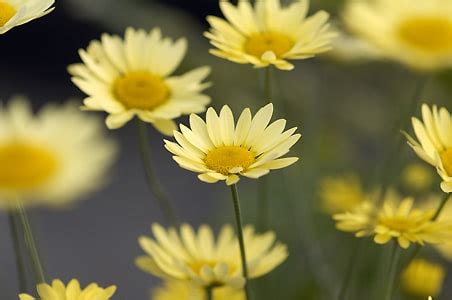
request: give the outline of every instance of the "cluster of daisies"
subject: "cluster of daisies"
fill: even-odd
[[[273,231],[257,233],[252,226],[242,226],[237,186],[241,177],[257,179],[276,169],[282,169],[295,163],[299,157],[285,157],[300,138],[296,127],[286,129],[287,121],[283,119],[272,121],[274,107],[270,102],[254,113],[248,107],[236,116],[227,104],[218,111],[210,107],[211,99],[204,91],[211,85],[207,78],[211,70],[206,65],[181,74],[176,73],[186,54],[188,41],[183,38],[174,41],[164,36],[158,27],[150,30],[127,28],[123,36],[104,34],[79,51],[81,62],[68,67],[73,83],[87,95],[80,110],[72,103],[63,106],[47,105],[38,114],[33,113],[27,100],[22,98],[12,99],[0,112],[0,205],[10,211],[18,211],[25,230],[28,225],[24,207],[42,204],[62,206],[100,188],[115,158],[117,146],[106,134],[101,123],[85,111],[102,111],[108,114],[105,122],[107,129],[119,129],[134,118],[141,127],[148,124],[165,136],[164,145],[181,168],[197,173],[200,180],[209,183],[224,181],[231,189],[236,216],[236,228],[225,224],[215,238],[215,232],[206,224],[196,229],[187,224],[166,228],[158,224],[152,224],[153,237],[141,236],[138,242],[145,254],[135,259],[138,268],[163,280],[162,285],[154,290],[152,298],[158,300],[180,299],[209,300],[251,299],[246,285],[248,280],[267,274],[285,261],[288,256],[287,246],[278,241]],[[447,109],[422,105],[422,120],[414,118],[412,122],[417,140],[407,135],[409,144],[420,158],[435,167],[442,180],[441,187],[446,196],[433,199],[429,205],[417,205],[413,197],[403,197],[384,186],[370,192],[364,191],[356,177],[350,176],[338,181],[331,179],[325,182],[322,194],[325,209],[333,214],[339,230],[353,232],[358,237],[372,236],[376,243],[385,244],[393,240],[396,247],[406,249],[413,245],[433,244],[446,255],[451,252],[452,223],[444,212],[447,208],[448,193],[452,191],[452,119]],[[330,26],[328,13],[320,11],[308,17],[308,0],[298,0],[284,6],[277,0],[243,1],[235,5],[228,1],[219,1],[224,18],[209,16],[207,20],[211,27],[205,34],[213,47],[209,53],[236,63],[252,65],[257,68],[293,69],[292,60],[305,59],[330,50],[336,33]],[[368,56],[395,60],[416,70],[429,72],[452,64],[452,5],[449,0],[383,0],[367,1],[349,0],[343,15],[351,36],[337,38],[335,56],[344,56],[344,52],[359,57]],[[59,280],[47,283],[38,277],[37,293],[41,300],[107,300],[115,295],[116,286],[102,288],[93,283],[83,289],[76,279],[66,285]],[[438,295],[445,272],[442,267],[421,259],[413,259],[401,275],[402,285],[415,294],[424,297]],[[52,11],[54,0],[0,0],[0,34]],[[31,233],[25,232],[33,262],[38,262]],[[178,124],[176,119],[189,114],[189,125]],[[32,296],[21,290],[20,300],[33,300]],[[162,196],[161,190],[154,190],[156,197]],[[411,182],[416,186],[418,177],[414,176]]]
[[[267,104],[254,113],[246,107],[237,119],[229,107],[225,106],[218,112],[208,106],[212,99],[203,92],[211,85],[206,79],[211,71],[208,66],[202,66],[182,74],[175,73],[187,52],[187,40],[183,38],[174,41],[164,36],[158,27],[151,30],[128,28],[123,36],[105,34],[78,52],[82,61],[68,67],[73,83],[87,94],[81,112],[71,104],[60,106],[48,105],[34,115],[26,99],[13,99],[0,112],[0,194],[3,206],[12,211],[24,212],[23,208],[45,203],[57,206],[67,203],[99,188],[114,161],[117,146],[105,133],[98,121],[84,111],[102,111],[108,114],[105,122],[108,129],[119,129],[135,117],[140,125],[149,124],[163,135],[175,137],[164,141],[164,146],[182,168],[198,173],[201,181],[212,183],[223,180],[238,196],[236,186],[241,176],[256,179],[267,174],[272,170],[284,168],[296,162],[298,157],[284,157],[300,138],[296,127],[286,129],[286,120],[280,119],[272,122],[273,104]],[[212,229],[205,224],[196,230],[187,224],[165,228],[158,224],[152,224],[153,237],[139,237],[139,243],[145,254],[135,260],[139,269],[165,280],[162,286],[154,291],[152,299],[248,299],[247,280],[265,275],[285,261],[288,255],[287,246],[277,241],[275,232],[256,233],[252,226],[241,226],[241,219],[237,219],[236,232],[230,224],[223,227],[216,238]],[[288,60],[309,58],[330,49],[330,40],[335,34],[329,29],[327,13],[322,11],[308,17],[308,1],[298,1],[288,6],[281,6],[279,0],[258,1],[254,7],[247,1],[241,1],[237,6],[222,0],[220,6],[226,18],[207,17],[212,29],[205,34],[215,48],[210,53],[240,63],[248,63],[260,68],[274,66],[284,71],[295,68]],[[82,288],[76,279],[66,285],[58,279],[47,285],[42,275],[38,280],[37,291],[41,300],[108,300],[115,294],[116,287],[101,288],[95,283]],[[51,12],[54,1],[41,0],[25,1],[0,0],[0,33]],[[176,123],[176,118],[189,114],[189,126]],[[39,273],[39,257],[32,249],[30,253]],[[20,300],[34,299],[31,295],[22,293]],[[26,231],[29,245],[34,243],[31,233]],[[197,115],[206,111],[205,118]],[[26,219],[26,214],[22,213],[21,220]]]

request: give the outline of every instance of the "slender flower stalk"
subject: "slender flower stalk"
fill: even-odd
[[[234,208],[236,223],[236,227],[240,250],[242,267],[242,273],[245,280],[244,290],[246,296],[246,300],[251,299],[249,298],[248,279],[248,271],[246,255],[246,250],[244,241],[243,228],[242,216],[238,191],[236,183],[231,186],[231,192]]]
[[[257,207],[257,228],[261,230],[266,230],[268,225],[268,193],[267,189],[268,181],[267,177],[263,177],[258,183],[258,191],[257,196],[258,194]],[[264,99],[267,103],[271,103],[273,101],[272,94],[273,89],[272,84],[272,67],[266,67],[264,73],[265,73],[264,82]]]
[[[178,221],[170,198],[165,191],[162,186],[155,174],[155,170],[151,158],[151,149],[148,142],[148,138],[146,130],[146,123],[140,120],[137,120],[137,126],[139,147],[148,186],[156,198],[161,209],[167,221],[173,225],[177,225]]]
[[[33,270],[35,276],[36,284],[44,283],[46,282],[44,273],[39,253],[38,252],[34,236],[31,227],[27,213],[22,204],[18,203],[18,213],[21,224],[23,230],[25,242],[32,266]]]
[[[397,274],[398,264],[400,257],[401,251],[399,246],[398,248],[397,242],[394,242],[393,246],[393,250],[390,262],[390,267],[389,271],[388,282],[385,296],[384,300],[391,300],[393,296],[395,281]]]
[[[390,183],[391,175],[394,171],[394,169],[397,165],[397,159],[399,156],[404,140],[402,137],[398,137],[395,147],[388,154],[384,162],[379,180],[381,187],[378,195],[376,199],[376,204],[380,206],[385,198]],[[421,97],[429,78],[427,77],[421,77],[416,85],[415,91],[411,100],[408,107],[404,113],[402,110],[401,118],[398,118],[395,123],[394,127],[391,131],[391,134],[396,131],[404,127],[404,123],[408,116],[412,114],[412,113],[418,105]],[[340,290],[341,294],[345,294],[351,281],[347,279],[343,281]],[[353,266],[357,257],[355,254],[351,259],[349,266]]]
[[[209,286],[210,287],[206,287],[206,299],[209,300],[213,300],[213,287]]]
[[[25,265],[25,260],[22,254],[20,244],[20,226],[18,223],[18,215],[12,211],[8,213],[8,218],[10,227],[10,231],[11,239],[13,244],[13,248],[15,256],[17,272],[19,289],[20,292],[25,292],[27,288],[26,274]]]

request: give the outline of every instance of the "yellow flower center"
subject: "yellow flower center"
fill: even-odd
[[[254,35],[249,38],[245,44],[244,48],[245,52],[251,55],[255,56],[259,58],[267,51],[271,51],[279,58],[283,57],[283,55],[290,51],[294,45],[294,41],[287,36],[282,34],[269,32],[265,32]]]
[[[57,168],[57,161],[54,155],[47,150],[42,148],[22,143],[14,142],[13,143],[0,146],[0,187],[10,189],[26,189],[33,188],[41,184],[54,174]]]
[[[452,147],[441,152],[440,153],[440,157],[444,168],[446,172],[449,176],[452,176]]]
[[[417,222],[412,220],[406,217],[398,216],[393,216],[391,217],[382,217],[380,220],[381,223],[393,231],[402,232],[409,230],[416,227],[417,226]]]
[[[208,168],[222,174],[226,175],[230,174],[229,171],[233,168],[240,167],[244,169],[244,170],[254,163],[255,159],[255,156],[253,152],[239,146],[224,146],[217,148],[208,152],[205,158],[205,163]]]
[[[4,26],[16,13],[16,11],[15,7],[8,3],[0,0],[0,26]]]
[[[452,51],[452,21],[446,18],[436,17],[427,17],[419,17],[408,19],[401,23],[398,29],[399,37],[406,43],[419,49],[420,50],[428,52],[435,52],[439,53]]]
[[[117,99],[129,109],[134,109],[151,110],[159,106],[168,100],[170,91],[162,78],[145,71],[137,71],[135,72],[131,72],[117,79],[114,84],[113,88],[113,92]]]

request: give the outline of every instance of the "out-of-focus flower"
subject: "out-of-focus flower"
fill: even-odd
[[[445,258],[450,261],[452,261],[452,239],[443,243],[433,245],[434,248]],[[439,221],[452,223],[452,202],[448,201],[444,206],[438,218]],[[444,196],[439,194],[433,194],[428,197],[423,205],[427,209],[437,209],[439,204]]]
[[[171,280],[165,282],[163,286],[155,289],[152,294],[151,300],[183,300],[187,299],[194,300],[207,300],[206,293],[205,289],[198,286],[193,285],[186,281],[181,281]],[[213,288],[213,299],[218,300],[245,300],[245,296],[243,291],[234,289],[227,287]]]
[[[332,40],[331,44],[332,48],[331,51],[326,52],[323,56],[333,59],[337,61],[342,61],[351,63],[356,62],[358,63],[370,60],[377,60],[381,59],[381,55],[376,47],[364,40],[348,33],[335,27],[334,29],[337,33],[338,36]]]
[[[422,104],[422,121],[413,117],[412,122],[413,128],[418,141],[407,135],[408,142],[419,157],[435,167],[442,179],[441,187],[443,191],[447,193],[452,192],[452,119],[449,112],[444,108],[439,109],[434,105],[431,110],[427,104]]]
[[[350,212],[333,215],[336,222],[336,227],[340,230],[350,232],[355,232],[357,237],[374,236],[374,241],[379,244],[385,244],[392,239],[396,239],[400,247],[405,249],[409,247],[411,243],[417,243],[423,245],[426,243],[434,244],[446,242],[452,237],[451,223],[447,222],[431,220],[435,213],[435,209],[425,209],[413,208],[413,198],[406,198],[395,202],[394,199],[385,199],[382,207],[378,208],[371,202],[365,202]]]
[[[160,29],[156,28],[148,32],[127,28],[124,39],[106,34],[102,35],[101,41],[93,40],[86,50],[81,49],[79,53],[83,63],[70,65],[68,69],[74,83],[89,96],[84,100],[85,110],[106,111],[109,115],[106,120],[107,128],[114,129],[121,127],[135,116],[144,121],[150,123],[163,134],[170,135],[177,128],[173,119],[185,114],[204,112],[211,98],[201,93],[210,84],[201,82],[210,74],[210,67],[201,67],[180,76],[170,76],[181,62],[185,55],[187,47],[186,40],[182,38],[173,43],[171,39],[162,37]]]
[[[353,174],[346,174],[348,175],[333,177],[328,177],[322,180],[320,187],[320,195],[322,208],[328,213],[333,214],[352,210],[368,198],[364,191],[359,178]]]
[[[401,176],[402,182],[405,187],[411,191],[419,192],[422,191],[427,191],[431,186],[433,182],[434,178],[432,172],[425,165],[417,163],[413,163],[406,166],[402,172]]]
[[[302,135],[294,134],[296,127],[285,131],[286,120],[280,119],[269,125],[273,112],[273,105],[269,104],[262,108],[252,117],[250,109],[244,109],[236,125],[231,109],[225,105],[218,116],[213,108],[209,108],[206,114],[206,122],[193,113],[190,117],[190,128],[180,124],[180,132],[173,132],[177,143],[165,140],[165,146],[167,150],[174,154],[173,158],[181,167],[194,172],[201,173],[198,178],[204,182],[213,183],[224,179],[229,186],[239,181],[241,175],[251,178],[258,178],[267,174],[270,170],[284,168],[298,161],[297,157],[282,158],[299,139]]]
[[[107,288],[100,288],[97,284],[93,283],[82,289],[78,280],[72,279],[66,287],[61,280],[53,280],[52,285],[44,284],[39,284],[37,287],[38,294],[39,296],[39,300],[109,300],[114,294],[116,290],[116,286],[111,286]],[[35,298],[27,294],[20,294],[19,296],[20,300],[35,300]]]
[[[15,27],[26,23],[43,16],[51,12],[55,8],[51,8],[55,1],[53,0],[0,0],[0,34],[5,33]]]
[[[241,259],[238,244],[238,240],[233,231],[232,227],[227,225],[222,228],[216,241],[210,227],[205,225],[200,227],[197,233],[187,224],[182,225],[179,233],[173,228],[166,230],[155,223],[152,227],[155,240],[144,236],[140,237],[139,242],[146,255],[136,258],[136,264],[142,270],[162,278],[189,281],[200,287],[217,286],[229,286],[236,289],[243,287],[245,281],[242,275]],[[274,232],[267,232],[263,234],[256,234],[251,226],[246,226],[244,230],[244,239],[247,251],[247,265],[250,278],[256,278],[269,272],[282,263],[288,256],[286,245],[274,241],[276,238]]]
[[[404,292],[412,296],[425,298],[430,295],[437,296],[440,294],[446,273],[445,268],[439,264],[435,264],[423,259],[415,259],[410,264],[403,272],[401,277],[401,281]]]
[[[379,54],[389,59],[395,60],[416,69],[432,71],[438,69],[452,66],[452,3],[448,0],[432,0],[428,1],[420,0],[376,0],[372,1],[354,0],[349,0],[343,13],[343,17],[348,28],[356,35],[375,47]]]
[[[45,106],[36,116],[33,115],[29,104],[26,99],[19,98],[11,100],[6,107],[0,107],[0,208],[15,207],[15,201],[20,201],[24,206],[42,204],[60,206],[78,198],[96,189],[105,182],[106,172],[113,163],[117,145],[112,141],[106,138],[102,123],[96,118],[80,112],[77,106],[70,103],[64,106],[50,105]]]
[[[331,48],[330,43],[335,33],[329,29],[328,18],[328,13],[321,11],[310,17],[307,17],[309,3],[308,0],[298,0],[286,7],[281,6],[280,0],[268,0],[256,1],[254,9],[248,0],[240,1],[236,7],[228,1],[220,1],[220,7],[227,21],[210,15],[207,19],[212,28],[205,34],[215,48],[210,51],[213,55],[241,64],[252,64],[257,67],[266,67],[273,65],[282,70],[290,70],[295,67],[287,60],[298,59],[306,59],[314,56],[319,53],[327,51]]]

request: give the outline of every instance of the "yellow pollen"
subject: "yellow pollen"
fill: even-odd
[[[206,156],[204,160],[206,165],[208,168],[224,175],[228,175],[231,169],[237,167],[241,167],[245,170],[251,165],[255,162],[255,156],[253,152],[239,146],[223,146],[218,148],[211,150]]]
[[[410,219],[406,217],[396,216],[392,216],[394,217],[384,217],[380,219],[380,222],[392,230],[400,232],[403,232],[411,229],[416,227],[417,226],[417,222]]]
[[[0,187],[8,189],[27,189],[34,188],[45,182],[47,180],[54,174],[57,168],[57,161],[54,155],[47,150],[43,148],[16,142],[0,146]]]
[[[446,18],[425,16],[423,17],[419,17],[408,19],[401,23],[398,29],[398,35],[408,45],[413,46],[424,52],[446,53],[452,51],[452,21]]]
[[[16,11],[15,7],[8,3],[0,0],[0,26],[4,26],[16,13]]]
[[[440,157],[444,168],[446,172],[449,176],[452,176],[452,148],[450,148],[445,150],[440,153]]]
[[[272,51],[278,58],[282,58],[284,54],[285,54],[291,50],[295,44],[293,40],[287,36],[282,34],[269,32],[264,32],[266,33],[261,33],[251,36],[245,44],[244,48],[245,52],[256,57],[260,58],[264,53],[268,51]]]
[[[167,101],[169,97],[169,89],[162,78],[145,71],[137,71],[135,72],[131,72],[117,79],[114,84],[113,92],[117,99],[129,109],[136,109],[151,110],[159,106]]]

